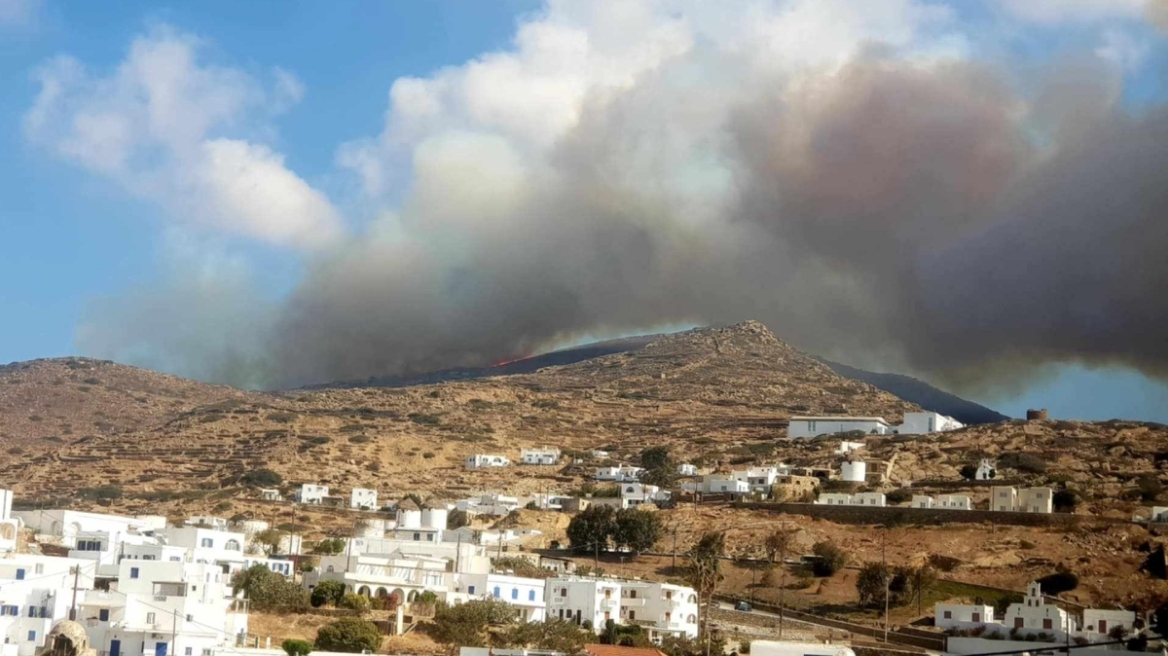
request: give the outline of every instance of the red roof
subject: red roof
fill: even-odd
[[[587,644],[583,646],[583,651],[592,656],[667,656],[658,649],[650,648],[639,648],[615,645],[595,644]]]

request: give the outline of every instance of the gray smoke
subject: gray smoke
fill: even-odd
[[[446,129],[423,141],[413,154],[413,185],[397,212],[346,245],[312,261],[302,284],[266,317],[247,322],[266,330],[244,358],[282,386],[486,364],[547,349],[581,335],[653,329],[660,324],[731,322],[755,317],[802,349],[854,364],[916,373],[959,387],[1015,380],[1025,368],[1065,361],[1124,364],[1158,376],[1168,372],[1168,296],[1168,109],[1159,105],[1132,115],[1119,105],[1116,73],[1078,60],[1040,72],[1042,83],[1023,95],[1017,76],[978,62],[923,62],[878,49],[863,50],[839,68],[759,69],[741,55],[700,46],[637,75],[634,82],[590,92],[571,128],[542,149],[483,130]],[[90,320],[90,334],[107,335],[100,352],[117,357],[121,344],[153,338]],[[202,375],[220,379],[222,367],[206,365]]]

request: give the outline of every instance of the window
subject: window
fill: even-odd
[[[16,577],[15,575],[16,580],[24,580],[25,578],[26,570],[24,569],[17,569],[16,572]]]
[[[180,562],[181,558],[177,556],[171,556],[169,559],[170,562]]]
[[[1044,629],[1048,630],[1053,628],[1051,619],[1047,618],[1048,619],[1043,619],[1043,629]]]
[[[563,599],[563,597],[567,597],[568,593],[568,592],[567,588],[561,588],[560,591],[560,595]]]
[[[536,599],[536,595],[535,590],[529,590],[528,600],[531,601],[535,601]]]
[[[200,546],[204,548],[213,548],[213,539],[209,538],[202,538],[200,542]]]
[[[99,621],[106,622],[109,620],[109,609],[99,609]]]
[[[1019,629],[1024,628],[1024,619],[1020,617],[1016,617],[1014,623],[1014,628]]]
[[[1099,620],[1099,633],[1107,633],[1107,620]]]
[[[475,594],[475,589],[476,589],[474,585],[470,585],[469,587],[468,585],[468,594],[472,595]]]
[[[188,646],[184,650],[184,656],[193,656],[193,648]]]
[[[667,623],[671,621],[671,612],[666,612],[664,615],[664,619]]]
[[[981,614],[976,612],[972,614],[972,621],[976,623],[981,622]]]
[[[32,642],[36,642],[37,633],[35,630],[31,630],[29,631],[28,632],[28,641]]]
[[[37,616],[37,607],[35,606],[30,606],[28,610],[28,617],[31,618],[36,618]]]
[[[413,535],[413,540],[416,541],[420,541],[420,533],[415,532]]]
[[[493,589],[493,597],[498,598],[502,597],[501,596],[501,590],[499,586],[495,586]]]
[[[211,656],[212,652],[212,650],[208,648],[204,648],[202,651],[202,656]]]
[[[952,612],[948,610],[945,610],[943,614],[943,618],[946,619],[952,619]]]
[[[135,579],[139,578],[139,568],[135,567],[131,567],[133,568],[130,568],[130,577],[131,579]]]
[[[44,573],[44,565],[43,563],[39,563],[35,565],[34,569],[34,573],[39,575]]]
[[[148,612],[146,615],[146,623],[149,624],[154,624],[155,622],[155,613],[153,612]]]
[[[240,544],[237,540],[231,539],[226,542],[225,547],[226,550],[236,551],[240,551]]]
[[[190,622],[193,621],[193,615],[191,614],[187,614],[185,617],[186,621]]]

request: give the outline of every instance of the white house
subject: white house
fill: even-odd
[[[483,573],[470,573],[455,576],[459,586],[470,599],[481,598],[490,598],[503,601],[515,607],[520,620],[526,622],[542,622],[546,619],[545,579],[519,577],[505,574]]]
[[[1128,631],[1133,629],[1136,618],[1135,612],[1124,610],[1084,609],[1082,631],[1090,641],[1100,641],[1119,626]]]
[[[378,494],[376,490],[361,488],[352,488],[350,495],[350,500],[349,507],[355,509],[376,510],[378,507]]]
[[[607,620],[611,619],[619,623],[621,614],[622,585],[620,581],[604,579],[582,579],[571,577],[548,578],[545,590],[546,611],[548,617],[573,622],[579,625],[588,624],[596,633],[604,629]]]
[[[996,475],[996,471],[992,462],[988,459],[982,458],[975,472],[975,480],[992,480]]]
[[[557,448],[549,448],[546,447],[537,449],[521,449],[521,462],[525,465],[533,465],[548,466],[557,464],[561,456],[561,451]]]
[[[145,528],[146,522],[140,518],[77,511],[64,509],[46,510],[14,511],[12,515],[37,534],[60,538],[61,545],[71,548],[76,548],[78,535],[82,533],[103,533],[109,536],[110,544],[120,544],[123,536],[132,533],[136,534]]]
[[[244,547],[247,542],[244,533],[217,530],[191,526],[168,528],[158,533],[167,545],[185,548],[188,552],[190,562],[217,565],[232,572],[242,569],[244,562]]]
[[[296,496],[296,501],[303,504],[318,504],[322,503],[325,497],[329,496],[329,486],[313,484],[303,484]]]
[[[1047,487],[1018,489],[1010,486],[995,486],[991,488],[990,510],[1000,512],[1014,512],[1049,513],[1053,512],[1053,490]]]
[[[701,481],[682,484],[682,489],[689,490],[703,494],[724,494],[735,495],[746,494],[750,492],[750,484],[745,480],[741,480],[731,475],[705,475]]]
[[[191,526],[201,526],[211,528],[217,530],[227,530],[228,526],[228,521],[224,518],[213,516],[192,516],[184,521],[184,525]]]
[[[962,423],[952,418],[939,413],[925,411],[927,412],[905,412],[903,423],[895,427],[895,432],[904,435],[916,435],[955,430],[965,427]]]
[[[935,627],[946,629],[953,629],[968,628],[978,625],[994,623],[994,606],[982,604],[958,604],[936,603],[935,608]]]
[[[910,507],[920,509],[931,509],[935,507],[935,501],[933,497],[925,495],[913,495]]]
[[[864,443],[860,442],[845,441],[841,441],[837,447],[834,453],[838,455],[844,455],[864,448]]]
[[[395,539],[418,542],[436,543],[443,541],[443,534],[448,524],[448,512],[445,507],[430,507],[420,508],[411,500],[407,499],[398,504],[396,515],[397,521],[392,533]]]
[[[843,505],[877,507],[886,507],[886,497],[884,493],[868,492],[854,494],[838,493],[822,493],[817,497],[816,504],[825,505]]]
[[[644,470],[642,467],[620,465],[622,466],[618,466],[598,468],[595,474],[595,479],[599,481],[632,482],[638,481]]]
[[[279,489],[269,488],[265,488],[260,490],[261,499],[265,501],[282,501],[283,499]]]
[[[699,612],[696,592],[691,588],[678,585],[641,581],[621,581],[621,610],[619,623],[640,625],[651,641],[659,644],[665,636],[696,638],[698,633],[697,619]]]
[[[1015,629],[1021,632],[1030,633],[1044,632],[1054,636],[1063,636],[1074,630],[1071,616],[1065,611],[1052,604],[1046,604],[1038,582],[1030,582],[1028,586],[1027,594],[1023,602],[1011,604],[1008,608],[1003,622],[1007,629]]]
[[[972,502],[969,496],[965,495],[940,495],[937,499],[936,507],[945,509],[962,510],[972,510]]]
[[[1153,507],[1150,516],[1149,521],[1153,523],[1168,523],[1168,507]]]
[[[805,438],[858,431],[868,434],[884,435],[893,433],[893,428],[881,417],[818,416],[795,416],[790,418],[787,432],[788,438]]]
[[[203,656],[218,648],[232,646],[247,630],[246,603],[233,598],[228,575],[220,566],[187,562],[124,560],[121,564],[116,584],[108,591],[89,590],[79,600],[79,621],[85,626],[92,647],[100,654],[132,656],[151,654],[158,656]]]
[[[243,569],[249,569],[253,566],[260,565],[273,572],[281,575],[287,578],[291,578],[295,571],[294,562],[289,560],[252,556],[245,556],[244,561],[242,565]]]
[[[697,475],[697,469],[696,465],[688,463],[682,463],[677,465],[677,474],[684,477],[695,476]]]
[[[852,501],[852,495],[845,493],[821,493],[815,502],[816,504],[825,505],[851,505]]]
[[[642,484],[643,483],[625,483],[620,485],[620,497],[624,502],[623,507],[633,507],[647,503],[650,504],[661,501],[666,501],[671,498],[671,494],[667,491],[662,492],[658,486]]]
[[[488,454],[474,454],[469,456],[465,459],[464,468],[469,469],[506,467],[510,465],[510,460],[504,456]]]
[[[0,631],[4,638],[0,651],[2,656],[32,656],[45,646],[45,638],[55,623],[69,618],[75,580],[81,595],[92,588],[97,563],[84,560],[24,554],[17,554],[0,559]]]
[[[768,493],[775,484],[780,476],[788,475],[792,471],[790,467],[784,464],[758,467],[731,472],[732,477],[738,480],[747,482],[751,491]]]

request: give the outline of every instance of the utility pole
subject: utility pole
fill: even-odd
[[[78,584],[80,566],[76,564],[73,568],[74,577],[71,606],[69,614],[69,619],[72,621],[76,621],[76,616]]]
[[[677,565],[676,561],[677,557],[677,537],[678,525],[675,520],[673,527],[673,537],[672,560],[672,571],[675,575],[677,570]]]
[[[889,614],[889,605],[890,579],[886,561],[886,535],[887,527],[881,532],[882,538],[882,575],[884,586],[884,643],[888,644]]]
[[[178,609],[173,610],[172,623],[172,629],[171,652],[171,656],[177,656],[177,631]]]
[[[780,556],[781,580],[779,598],[779,621],[778,634],[780,639],[782,638],[784,619],[784,607],[786,572],[787,571],[785,562],[786,556],[787,540],[785,539],[780,543]],[[785,522],[782,522],[780,528],[784,535],[788,537],[785,530]]]

